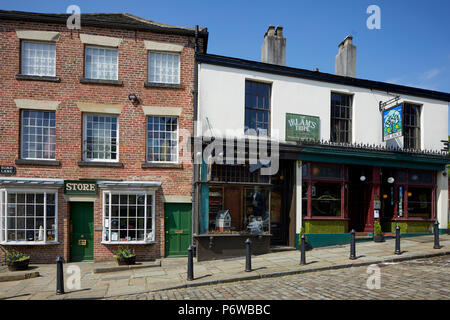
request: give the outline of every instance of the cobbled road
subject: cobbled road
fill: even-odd
[[[414,299],[426,300],[430,299],[437,300],[450,299],[450,255],[431,258],[394,263],[378,264],[380,275],[380,289],[368,289],[367,283],[370,276],[374,276],[374,272],[368,273],[368,267],[355,267],[343,269],[308,273],[296,275],[237,282],[215,285],[187,288],[142,294],[115,297],[110,299],[155,300],[250,300],[254,299],[263,300],[307,300],[311,299],[320,300],[340,299],[349,300],[361,299],[374,300],[381,299],[385,300]],[[369,280],[370,285],[377,283]]]

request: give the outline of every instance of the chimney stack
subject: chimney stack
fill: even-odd
[[[286,64],[286,39],[283,35],[283,27],[277,26],[276,31],[274,26],[270,25],[268,28],[267,32],[265,33],[264,40],[261,50],[261,62],[285,66]]]
[[[356,47],[352,43],[352,36],[347,36],[339,45],[338,49],[338,53],[335,59],[335,74],[338,75],[350,77],[356,77]]]

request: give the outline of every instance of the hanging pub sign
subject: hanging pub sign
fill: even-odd
[[[402,136],[402,106],[401,104],[391,108],[383,111],[383,137],[385,141]]]
[[[315,116],[296,114],[286,113],[286,141],[293,141],[312,140],[316,141],[320,140],[320,118]]]
[[[15,175],[16,171],[16,167],[14,166],[6,166],[0,165],[0,174],[3,175]]]
[[[97,194],[97,186],[96,182],[90,181],[69,180],[65,180],[64,183],[64,194],[91,194],[89,195]]]

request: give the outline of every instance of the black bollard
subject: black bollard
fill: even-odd
[[[246,263],[245,272],[251,272],[251,249],[250,244],[251,246],[251,240],[249,238],[245,241],[246,249]]]
[[[300,265],[306,265],[306,261],[305,248],[305,236],[306,235],[302,234],[301,239],[300,250],[301,254]]]
[[[64,294],[64,281],[63,264],[64,260],[63,257],[59,256],[58,255],[56,259],[57,267],[57,285],[56,294]]]
[[[355,233],[356,233],[354,229],[352,229],[351,232],[350,253],[350,255],[349,259],[352,260],[356,259],[356,255],[355,240]]]
[[[439,243],[439,222],[436,220],[434,224],[434,249],[440,249],[441,247]]]
[[[396,228],[396,232],[395,237],[396,235],[395,248],[395,254],[399,255],[401,254],[400,245],[400,228],[397,224]]]
[[[193,263],[194,247],[195,246],[191,245],[188,248],[188,257],[187,276],[187,280],[190,281],[194,280]]]

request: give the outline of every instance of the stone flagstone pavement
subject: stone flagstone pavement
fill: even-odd
[[[206,285],[236,281],[247,280],[332,269],[336,269],[384,262],[414,259],[439,255],[450,254],[450,235],[440,235],[440,241],[441,249],[433,249],[433,235],[416,237],[401,238],[401,255],[394,255],[395,239],[388,239],[385,243],[363,242],[356,242],[356,260],[349,260],[350,250],[348,245],[318,248],[306,252],[306,265],[300,266],[300,252],[295,250],[270,253],[256,256],[252,256],[252,272],[245,272],[245,257],[221,260],[198,262],[194,262],[194,281],[187,281],[187,258],[165,258],[156,262],[144,262],[135,269],[102,273],[95,273],[94,269],[116,267],[116,262],[95,263],[91,262],[73,263],[64,264],[65,276],[65,295],[56,295],[56,264],[32,264],[30,272],[39,271],[39,277],[24,280],[0,282],[0,299],[16,299],[20,300],[39,299],[98,299],[185,287]],[[68,289],[67,282],[70,276],[67,272],[70,265],[77,265],[81,270],[81,289]],[[12,273],[0,267],[0,279]]]

